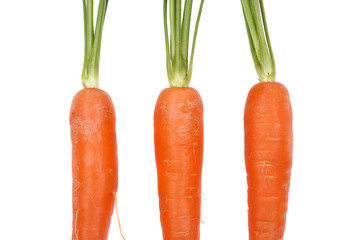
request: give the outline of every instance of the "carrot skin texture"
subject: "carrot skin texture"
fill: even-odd
[[[248,213],[249,240],[276,240],[283,239],[284,235],[289,190],[292,162],[293,137],[292,128],[292,110],[288,91],[282,84],[272,82],[256,84],[250,91],[248,95],[245,107],[244,119],[245,139],[245,161],[247,173],[248,191],[248,204],[249,208]]]
[[[198,92],[194,89],[189,87],[179,88],[172,87],[163,90],[159,96],[156,104],[154,116],[154,129],[155,151],[158,180],[158,188],[161,222],[164,240],[198,240],[200,236],[201,194],[201,183],[203,156],[203,105],[202,100]]]
[[[94,88],[80,90],[75,96],[72,103],[70,114],[70,121],[72,148],[73,202],[73,225],[72,240],[106,240],[107,238],[114,206],[114,199],[113,192],[117,192],[118,178],[117,145],[116,138],[114,106],[110,97],[105,91]]]

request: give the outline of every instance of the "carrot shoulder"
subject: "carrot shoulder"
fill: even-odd
[[[115,113],[112,101],[110,97],[106,92],[93,88],[88,89],[84,89],[77,93],[73,100],[70,115],[70,120],[72,147],[73,200],[73,227],[72,240],[106,240],[108,233],[114,205],[114,199],[113,192],[117,192],[118,176],[117,149],[115,125]]]
[[[201,183],[203,152],[203,106],[201,98],[197,91],[192,88],[187,87],[183,88],[168,88],[162,91],[157,101],[154,116],[154,130],[155,150],[158,178],[158,188],[161,222],[163,233],[163,240],[169,240],[185,239],[192,240],[198,240],[200,236],[199,229],[200,224],[201,202]]]
[[[284,235],[290,179],[291,174],[293,141],[292,126],[292,110],[288,92],[282,84],[272,82],[270,83],[260,83],[255,85],[250,91],[247,98],[244,117],[245,143],[245,160],[247,173],[248,191],[248,202],[249,240],[275,240],[282,239]]]

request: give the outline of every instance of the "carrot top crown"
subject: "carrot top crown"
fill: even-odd
[[[275,63],[271,45],[267,26],[265,12],[263,4],[263,0],[241,0],[242,4],[250,46],[251,51],[253,58],[254,63],[260,82],[275,82],[276,74]]]
[[[99,71],[100,51],[101,47],[102,33],[108,2],[108,0],[99,0],[97,19],[95,29],[94,31],[93,3],[93,0],[83,0],[84,26],[85,43],[84,60],[82,75],[82,83],[85,88],[99,88]]]
[[[198,29],[199,24],[204,2],[204,0],[201,0],[194,33],[190,60],[188,59],[189,51],[189,38],[191,18],[193,0],[185,0],[183,15],[181,13],[182,7],[181,0],[163,0],[164,25],[166,48],[166,59],[167,71],[170,87],[186,87],[188,86],[192,76],[193,63],[193,59]],[[169,10],[170,28],[170,37],[169,35],[168,26],[167,24],[168,12]]]

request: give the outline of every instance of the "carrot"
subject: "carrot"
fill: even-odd
[[[200,95],[195,89],[188,87],[192,74],[194,53],[199,23],[203,7],[204,0],[201,1],[193,38],[191,57],[188,59],[189,45],[189,36],[192,6],[192,0],[186,0],[184,6],[183,17],[181,17],[181,1],[169,0],[170,24],[171,33],[169,38],[167,22],[168,1],[164,0],[163,4],[164,16],[167,73],[170,87],[162,91],[157,101],[154,116],[154,139],[157,170],[160,216],[164,240],[196,240],[200,239],[201,191],[201,182],[203,155],[203,105]]]
[[[154,128],[155,150],[158,178],[158,188],[161,218],[164,239],[199,239],[200,234],[199,231],[201,207],[201,182],[203,150],[203,106],[201,98],[197,91],[192,88],[187,87],[185,88],[168,88],[162,91],[157,101],[154,117]]]
[[[102,90],[98,89],[99,83],[99,63],[102,31],[108,0],[100,0],[98,10],[98,15],[95,32],[93,28],[93,0],[86,1],[84,0],[83,5],[84,10],[85,54],[82,76],[82,82],[85,89],[78,92],[75,96],[72,103],[70,114],[70,121],[72,148],[72,173],[73,177],[72,194],[73,220],[72,240],[106,240],[108,235],[115,199],[113,194],[117,192],[118,178],[118,171],[115,114],[113,103],[109,95]]]
[[[275,63],[270,41],[263,4],[263,0],[241,0],[252,54],[260,83],[252,87],[247,97],[244,114],[245,146],[245,161],[247,174],[248,192],[248,224],[250,240],[274,240],[283,239],[284,235],[290,182],[292,162],[293,136],[292,129],[292,110],[288,90],[281,84],[275,82]]]
[[[112,192],[117,191],[118,175],[117,150],[115,124],[115,113],[111,98],[108,94],[101,90],[94,88],[90,89],[83,89],[74,97],[71,108],[70,119],[72,147],[73,200],[73,228],[72,239],[81,240],[103,240],[107,239],[110,224],[114,206],[114,197]]]
[[[292,162],[292,147],[293,143],[292,128],[292,110],[288,92],[284,86],[279,83],[270,82],[256,84],[249,92],[246,103],[244,117],[245,141],[245,158],[247,174],[248,190],[248,202],[249,208],[248,215],[250,239],[282,239],[284,234]]]

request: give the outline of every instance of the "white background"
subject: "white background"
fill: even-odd
[[[0,3],[0,173],[0,239],[23,239],[56,240],[71,239],[71,148],[68,118],[72,97],[82,88],[81,75],[83,56],[83,25],[82,2],[73,0],[52,1],[46,0],[32,0],[2,1]],[[294,117],[294,151],[289,206],[285,239],[295,240],[336,239],[359,239],[358,151],[359,135],[358,84],[359,28],[358,1],[352,0],[335,1],[313,0],[298,1],[266,0],[265,4],[270,34],[277,66],[277,80],[287,87],[291,95]],[[116,108],[119,162],[119,180],[118,201],[123,232],[127,240],[150,239],[161,240],[153,140],[153,111],[157,97],[162,89],[168,87],[165,64],[165,55],[162,13],[162,1],[110,1],[103,36],[100,76],[100,87],[111,95]],[[246,95],[257,79],[249,49],[240,0],[206,0],[204,8],[198,38],[191,86],[196,88],[202,96],[205,108],[205,142],[203,176],[203,193],[201,235],[203,240],[225,240],[247,239],[246,174],[244,168],[243,114]],[[120,239],[117,222],[114,216],[108,240]]]

